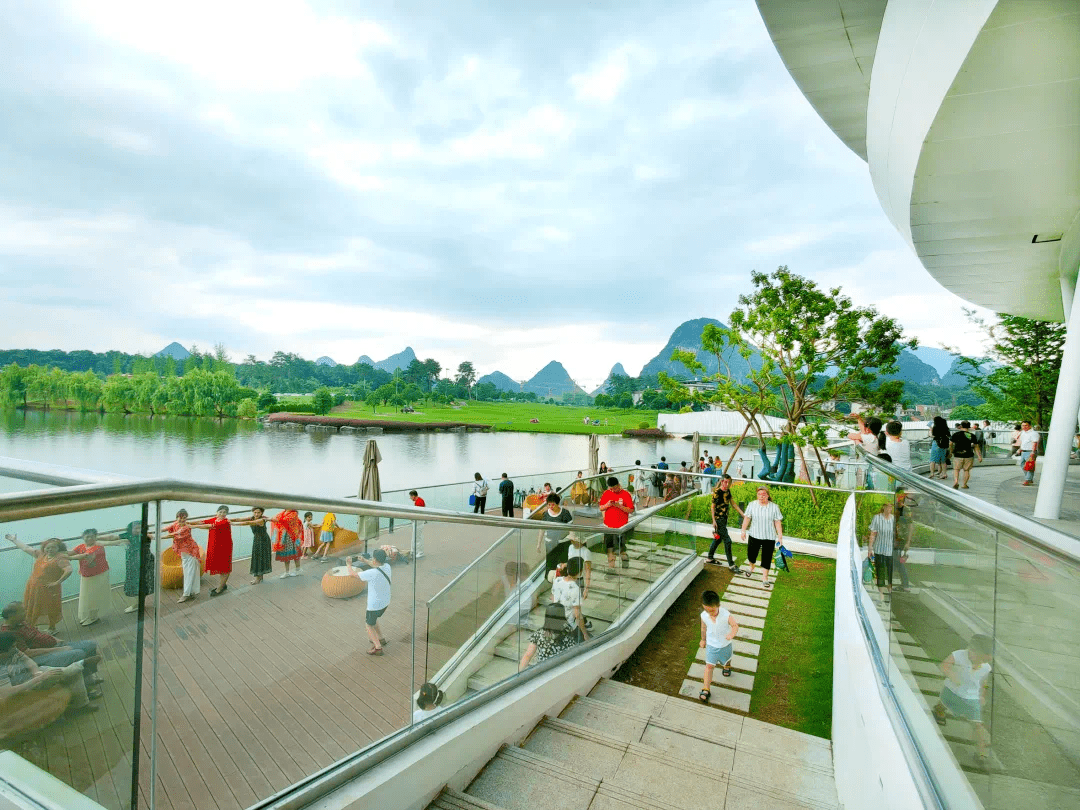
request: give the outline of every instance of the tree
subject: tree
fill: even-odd
[[[969,310],[965,310],[969,320],[982,329],[991,341],[991,357],[1000,364],[986,375],[983,361],[967,357],[961,359],[965,367],[960,371],[968,380],[972,391],[985,399],[986,404],[980,408],[984,418],[1007,421],[1030,419],[1037,430],[1048,427],[1056,390],[1066,334],[1066,324],[1041,321],[999,313],[997,323],[989,325]]]
[[[473,365],[471,361],[463,361],[458,367],[454,380],[458,385],[464,388],[467,396],[469,391],[476,380],[476,373]]]
[[[70,374],[68,381],[68,392],[71,398],[77,401],[82,411],[89,411],[97,409],[103,393],[103,385],[100,379],[91,371]]]
[[[756,417],[775,411],[785,419],[781,440],[795,444],[804,467],[803,447],[812,446],[821,464],[819,449],[827,444],[824,423],[834,416],[827,410],[836,400],[869,402],[891,413],[903,390],[903,382],[882,379],[897,371],[897,360],[903,347],[916,348],[916,340],[904,342],[901,327],[892,319],[880,315],[871,307],[857,307],[837,288],[822,290],[812,281],[790,272],[785,265],[770,275],[758,272],[752,273],[753,293],[739,297],[739,305],[731,314],[728,329],[706,324],[702,337],[703,347],[717,356],[721,371],[712,377],[718,389],[704,398],[742,413],[749,427],[765,440]],[[731,375],[723,356],[725,344],[735,348],[750,366],[745,384]],[[672,357],[700,374],[705,369],[690,352],[676,350]],[[757,353],[761,366],[750,360]]]
[[[321,387],[316,389],[313,395],[313,408],[315,413],[321,415],[327,414],[333,406],[334,396],[328,387]]]
[[[634,403],[633,402],[632,394],[624,391],[617,398],[617,407],[623,409],[628,409],[633,408]]]

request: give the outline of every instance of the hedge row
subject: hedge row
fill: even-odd
[[[772,485],[770,489],[771,496],[784,516],[784,533],[789,536],[828,543],[835,543],[840,521],[849,493],[844,491],[815,488],[816,506],[811,497],[809,488]],[[711,524],[711,495],[703,495],[668,507],[660,512],[661,516]],[[858,537],[865,537],[870,521],[887,497],[883,495],[855,493],[860,502],[857,514]],[[732,482],[733,499],[743,507],[755,498],[758,483]],[[729,514],[729,527],[741,527],[741,517],[732,509]]]

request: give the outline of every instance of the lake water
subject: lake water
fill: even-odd
[[[0,431],[0,455],[148,478],[169,477],[213,484],[250,487],[329,497],[357,494],[367,435],[265,428],[251,421],[60,412],[4,411]],[[385,434],[375,437],[382,455],[380,473],[383,490],[470,481],[476,471],[493,480],[505,471],[513,477],[531,473],[588,469],[588,436],[497,432],[493,433],[411,433]],[[638,459],[647,466],[665,455],[675,468],[681,460],[690,460],[691,443],[683,439],[658,440],[600,436],[600,459],[612,466],[628,466]],[[710,449],[708,440],[702,440],[702,449]]]

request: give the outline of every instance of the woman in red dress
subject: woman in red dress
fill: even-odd
[[[202,521],[196,527],[209,529],[205,563],[206,574],[219,576],[218,587],[210,591],[211,598],[227,591],[227,583],[232,570],[232,561],[233,543],[231,533],[231,524],[228,518],[229,508],[223,505],[217,509],[216,516],[212,519]]]
[[[285,572],[279,578],[300,575],[300,560],[302,552],[300,545],[303,532],[302,524],[296,510],[290,509],[280,513],[271,521],[276,533],[273,549],[275,553],[275,558],[285,564]],[[290,562],[295,562],[295,571],[290,571]]]

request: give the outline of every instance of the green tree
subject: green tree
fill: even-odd
[[[396,393],[394,385],[390,383],[387,383],[376,389],[375,394],[379,403],[385,406]]]
[[[117,374],[111,376],[106,380],[102,390],[102,406],[107,412],[122,413],[130,413],[134,410],[135,394],[135,387],[132,378]]]
[[[91,371],[71,373],[68,379],[68,395],[79,404],[79,409],[85,412],[95,410],[99,407],[103,392],[103,385],[101,380]]]
[[[739,305],[731,314],[728,329],[706,324],[702,338],[703,345],[720,359],[720,372],[712,377],[718,388],[705,398],[742,413],[751,427],[757,414],[776,412],[786,420],[781,439],[794,443],[805,466],[804,447],[811,446],[821,463],[818,449],[827,443],[824,422],[833,417],[828,410],[836,400],[869,402],[884,411],[891,413],[903,392],[903,383],[883,379],[897,371],[897,360],[903,347],[916,348],[916,340],[904,342],[901,328],[895,320],[878,314],[872,307],[858,307],[836,287],[826,290],[782,266],[772,274],[752,273],[753,292],[739,297]],[[725,344],[735,348],[751,365],[746,383],[740,382],[727,371],[722,355]],[[704,369],[689,352],[677,350],[672,356],[700,374]],[[760,365],[750,360],[756,354],[760,359]]]
[[[632,394],[628,392],[624,392],[617,397],[617,407],[623,409],[628,409],[633,408],[634,403],[633,402]]]
[[[467,396],[476,379],[476,373],[472,361],[463,361],[458,367],[454,382],[465,390],[465,395]]]
[[[28,370],[14,363],[13,363],[0,370],[0,393],[3,397],[4,402],[9,406],[25,407],[27,403],[29,375]]]
[[[329,413],[333,405],[334,396],[328,387],[321,387],[316,389],[313,395],[313,408],[315,413],[322,415]]]
[[[251,419],[257,416],[258,410],[256,400],[252,398],[248,398],[241,401],[237,407],[237,417],[245,419]]]
[[[1053,407],[1064,345],[1066,330],[1065,323],[1046,322],[1000,313],[997,322],[989,325],[968,310],[968,318],[985,332],[990,341],[991,356],[999,365],[985,375],[985,361],[963,357],[964,370],[960,372],[968,378],[971,390],[986,400],[980,412],[991,415],[981,417],[1011,422],[1029,418],[1037,429],[1047,429]]]

